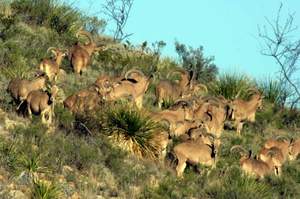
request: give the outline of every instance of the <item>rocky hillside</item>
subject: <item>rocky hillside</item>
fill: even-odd
[[[146,43],[134,45],[129,42],[120,42],[100,33],[105,29],[106,21],[93,17],[87,16],[67,5],[58,4],[51,0],[32,1],[28,0],[0,1],[0,91],[0,167],[0,198],[34,199],[67,198],[73,199],[130,198],[245,198],[300,198],[300,169],[299,160],[288,160],[283,163],[281,177],[272,172],[261,179],[245,175],[240,166],[240,154],[231,152],[232,145],[240,145],[251,152],[254,159],[267,139],[281,136],[281,141],[300,138],[300,112],[296,110],[289,110],[282,105],[281,97],[284,93],[277,82],[273,80],[261,82],[242,74],[231,74],[218,70],[211,57],[204,56],[203,48],[192,49],[183,44],[176,43],[176,51],[181,59],[177,60],[162,56],[160,52],[165,44],[161,41],[150,45]],[[221,144],[217,151],[218,160],[215,168],[198,164],[200,170],[195,171],[192,165],[188,165],[182,177],[177,177],[175,170],[176,161],[170,164],[170,153],[165,157],[161,156],[162,149],[160,133],[172,133],[164,122],[160,123],[152,119],[150,115],[162,111],[157,105],[155,89],[161,80],[169,79],[174,85],[183,80],[181,76],[168,73],[179,69],[195,73],[193,80],[196,85],[203,84],[208,88],[208,92],[192,92],[193,99],[201,99],[206,96],[213,97],[221,96],[228,102],[237,97],[249,101],[248,88],[257,88],[264,96],[262,109],[257,111],[255,122],[246,121],[239,137],[231,119],[227,119],[220,138]],[[17,110],[20,101],[14,99],[7,90],[9,83],[12,79],[34,80],[42,59],[54,59],[49,47],[59,48],[68,54],[61,62],[57,81],[48,81],[45,92],[50,93],[50,87],[55,84],[59,89],[55,99],[53,120],[49,125],[42,123],[40,114],[36,114],[30,119],[25,103]],[[111,102],[105,93],[98,94],[94,89],[96,80],[104,75],[117,84],[127,71],[134,68],[142,71],[146,77],[153,76],[145,93],[142,108],[138,109],[132,102],[132,98],[122,98]],[[90,33],[96,45],[102,49],[92,55],[87,70],[81,74],[75,74],[69,58],[72,53],[72,47],[88,43],[87,37],[76,35],[82,29]],[[67,98],[76,93],[80,96],[71,110],[65,107],[63,103]],[[176,137],[168,141],[167,152],[171,152],[174,146],[184,141],[180,138]],[[175,99],[163,100],[162,106],[164,110],[174,107]],[[81,94],[77,92],[85,88]]]

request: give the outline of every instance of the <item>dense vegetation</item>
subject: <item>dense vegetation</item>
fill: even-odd
[[[300,171],[299,160],[286,163],[283,168],[283,176],[279,178],[272,175],[258,181],[252,178],[243,176],[239,166],[239,156],[230,154],[231,145],[240,144],[256,153],[262,144],[267,138],[278,135],[285,135],[291,138],[299,137],[300,111],[285,109],[283,100],[288,93],[275,80],[257,81],[242,74],[218,73],[218,68],[213,62],[213,57],[205,57],[203,47],[195,49],[176,42],[176,50],[181,60],[162,57],[160,53],[165,44],[161,41],[154,44],[150,48],[146,43],[134,46],[128,42],[123,44],[114,41],[111,37],[101,34],[105,28],[106,21],[93,17],[86,16],[69,6],[58,3],[54,0],[5,0],[0,2],[0,88],[1,92],[0,97],[0,198],[109,198],[113,197],[124,198],[272,198],[300,198]],[[80,77],[75,77],[68,59],[63,60],[62,69],[67,72],[58,82],[58,86],[64,89],[59,95],[62,99],[94,82],[99,74],[121,75],[131,68],[138,68],[148,75],[153,74],[161,79],[167,78],[168,71],[181,66],[187,69],[194,69],[197,73],[197,81],[207,84],[211,95],[221,95],[231,100],[241,91],[240,96],[247,97],[245,91],[256,85],[265,95],[264,108],[258,113],[256,123],[246,125],[242,132],[242,137],[237,137],[234,131],[226,130],[222,137],[223,142],[219,153],[220,159],[216,168],[209,172],[205,167],[199,175],[189,168],[185,171],[184,178],[177,178],[172,168],[154,159],[156,146],[149,142],[154,130],[165,128],[154,123],[141,111],[133,108],[128,110],[126,101],[113,106],[109,105],[101,106],[92,112],[74,115],[58,103],[55,108],[55,125],[49,130],[40,121],[39,117],[35,116],[32,121],[16,112],[12,98],[5,91],[11,78],[32,78],[41,59],[50,56],[45,52],[51,46],[67,49],[77,41],[75,34],[81,27],[90,31],[100,44],[110,46],[107,50],[94,55],[89,70]],[[143,106],[150,110],[156,110],[154,90],[159,78],[155,78],[148,89]],[[131,148],[127,146],[129,137]]]

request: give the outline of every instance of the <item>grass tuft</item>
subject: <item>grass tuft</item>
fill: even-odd
[[[155,158],[158,153],[160,149],[159,145],[152,141],[155,135],[156,134],[162,131],[161,126],[153,121],[148,117],[134,109],[129,109],[124,106],[115,107],[108,112],[107,115],[104,129],[109,136],[112,141],[115,142],[124,149],[125,149],[141,157]]]
[[[62,195],[59,187],[55,185],[51,182],[42,180],[34,180],[33,183],[32,191],[31,196],[32,199],[57,199],[61,197],[61,195]]]
[[[209,89],[209,90],[212,94],[217,96],[220,95],[224,96],[227,99],[234,99],[238,94],[239,92],[239,97],[243,98],[247,97],[247,89],[248,89],[254,86],[254,84],[250,78],[245,75],[237,73],[225,73],[221,75],[220,75],[218,79],[214,82],[213,82],[208,85]]]

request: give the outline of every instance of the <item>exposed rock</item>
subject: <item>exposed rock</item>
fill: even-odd
[[[104,199],[106,198],[100,195],[98,195],[97,194],[96,199]]]
[[[71,199],[80,199],[81,198],[78,192],[76,192],[72,194]]]
[[[18,190],[13,190],[9,192],[9,196],[13,199],[27,199],[28,197],[22,192]]]
[[[16,128],[18,126],[26,127],[24,126],[26,126],[24,122],[20,121],[18,121],[12,120],[7,117],[6,116],[4,120],[5,128],[6,130],[10,130]]]
[[[73,168],[67,165],[65,165],[64,167],[63,165],[62,172],[64,174],[66,174],[70,173],[74,171]]]

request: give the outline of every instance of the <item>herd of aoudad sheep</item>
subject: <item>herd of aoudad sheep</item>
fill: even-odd
[[[250,96],[248,100],[240,99],[238,95],[234,100],[228,100],[221,96],[217,97],[207,96],[195,96],[199,91],[207,92],[206,86],[196,82],[193,73],[182,69],[172,71],[180,75],[180,80],[174,83],[168,80],[160,80],[156,87],[156,96],[159,108],[166,99],[173,99],[176,103],[169,108],[155,113],[151,112],[150,115],[154,121],[163,121],[169,123],[169,132],[156,141],[161,143],[161,155],[164,159],[169,140],[175,137],[181,137],[182,142],[178,144],[172,149],[172,153],[177,159],[176,171],[178,176],[182,176],[187,163],[201,164],[214,167],[217,161],[219,148],[222,144],[221,135],[223,131],[225,121],[229,120],[234,123],[238,136],[240,136],[244,121],[255,122],[256,110],[262,108],[263,95],[255,88],[248,90]],[[104,47],[98,47],[89,33],[81,30],[76,36],[84,35],[89,39],[88,43],[82,44],[78,41],[66,53],[52,47],[47,50],[54,54],[54,59],[44,59],[39,66],[39,70],[44,72],[33,80],[17,79],[11,80],[7,90],[19,104],[18,109],[23,103],[27,103],[27,110],[30,118],[33,112],[41,115],[43,124],[51,125],[55,98],[59,89],[55,84],[60,70],[60,65],[64,56],[68,56],[75,73],[80,74],[87,69],[92,53],[104,49]],[[151,78],[146,76],[139,70],[131,69],[122,77],[113,77],[106,75],[100,75],[94,84],[87,88],[83,89],[68,97],[64,101],[64,107],[75,113],[84,110],[92,110],[100,98],[106,101],[113,101],[130,96],[131,101],[140,110],[143,106],[143,97],[148,88]],[[281,166],[287,161],[296,159],[300,151],[300,139],[293,140],[274,138],[270,138],[265,142],[257,156],[253,157],[240,145],[232,146],[231,151],[237,150],[241,154],[240,165],[245,174],[262,178],[266,175],[274,173],[277,175],[281,175]],[[51,83],[51,92],[45,92],[47,81]]]

